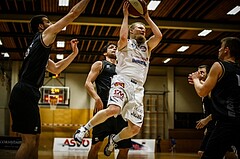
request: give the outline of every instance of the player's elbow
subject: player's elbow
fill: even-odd
[[[163,36],[161,32],[157,32],[159,33],[155,34],[155,37],[161,41]]]
[[[124,35],[120,36],[120,37],[119,41],[126,42],[127,42],[128,36],[127,35]]]
[[[200,97],[204,97],[208,95],[208,92],[202,89],[201,89],[197,91],[197,93]]]
[[[90,82],[86,81],[84,87],[85,85],[85,87],[88,91],[90,87]]]
[[[56,75],[57,74],[60,74],[62,72],[61,67],[60,68],[57,64],[54,70],[56,71],[54,71]]]
[[[47,71],[51,72],[53,74],[59,74],[57,70],[54,66],[50,66],[52,67],[47,67]]]

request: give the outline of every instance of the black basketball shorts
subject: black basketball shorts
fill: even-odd
[[[40,115],[39,111],[38,102],[40,98],[40,94],[39,89],[28,84],[20,82],[18,82],[14,87],[11,93],[9,104],[9,107],[12,119],[12,131],[25,134],[40,134],[41,130],[41,126]]]

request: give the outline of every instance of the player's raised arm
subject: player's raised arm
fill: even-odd
[[[66,26],[72,22],[84,11],[90,0],[82,0],[75,5],[73,7],[69,12],[69,13],[52,25],[50,21],[48,23],[50,26],[48,28],[44,30],[42,35],[44,44],[47,46],[51,45],[54,41],[56,37],[57,33],[58,33]]]
[[[62,72],[74,59],[78,54],[79,53],[78,46],[77,46],[79,42],[77,39],[73,39],[70,41],[72,49],[72,53],[65,58],[55,63],[55,62],[50,59],[48,60],[47,69],[50,72],[54,74],[58,74]]]
[[[153,50],[159,43],[162,39],[162,34],[160,30],[157,25],[153,22],[149,15],[148,10],[144,16],[143,16],[146,21],[150,27],[153,33],[153,36],[150,37],[147,43],[148,43],[149,51]]]
[[[123,7],[123,12],[124,16],[121,27],[120,31],[120,35],[118,43],[118,50],[120,50],[126,46],[127,45],[128,33],[128,18],[129,14],[128,12],[129,2],[125,1]]]

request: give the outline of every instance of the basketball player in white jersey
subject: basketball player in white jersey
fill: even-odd
[[[149,60],[152,50],[158,45],[162,38],[162,34],[156,24],[152,21],[147,12],[143,17],[150,27],[152,31],[153,35],[146,41],[145,35],[146,29],[144,24],[139,22],[133,23],[128,29],[128,21],[129,11],[128,13],[129,2],[126,1],[123,6],[123,12],[124,16],[122,24],[120,31],[120,37],[118,43],[118,52],[116,53],[117,59],[116,71],[117,75],[113,76],[111,87],[109,94],[108,104],[108,108],[100,111],[84,126],[77,130],[73,137],[80,145],[81,143],[86,131],[99,124],[103,122],[110,117],[115,116],[115,117],[120,113],[124,119],[128,121],[128,127],[123,128],[121,132],[115,135],[113,133],[110,137],[107,145],[104,150],[106,152],[112,152],[117,143],[118,142],[124,139],[130,138],[138,134],[143,123],[144,111],[143,104],[144,88],[143,86],[145,82],[148,70],[149,64]],[[128,34],[130,34],[130,39],[128,39]]]

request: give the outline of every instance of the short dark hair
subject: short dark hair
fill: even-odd
[[[106,53],[108,48],[110,45],[113,45],[117,46],[117,45],[113,43],[109,43],[105,45],[101,50],[102,53]]]
[[[197,68],[199,69],[204,68],[206,69],[206,73],[208,74],[210,69],[208,65],[201,65]]]
[[[225,37],[227,38],[223,38],[221,41],[221,43],[224,43],[226,48],[227,47],[228,47],[230,51],[231,56],[235,57],[236,58],[240,58],[240,39],[236,37]]]
[[[39,31],[38,28],[39,24],[43,24],[43,22],[42,18],[46,17],[47,19],[47,16],[45,15],[37,15],[33,17],[32,18],[30,21],[30,23],[31,29],[34,34],[38,32]]]

